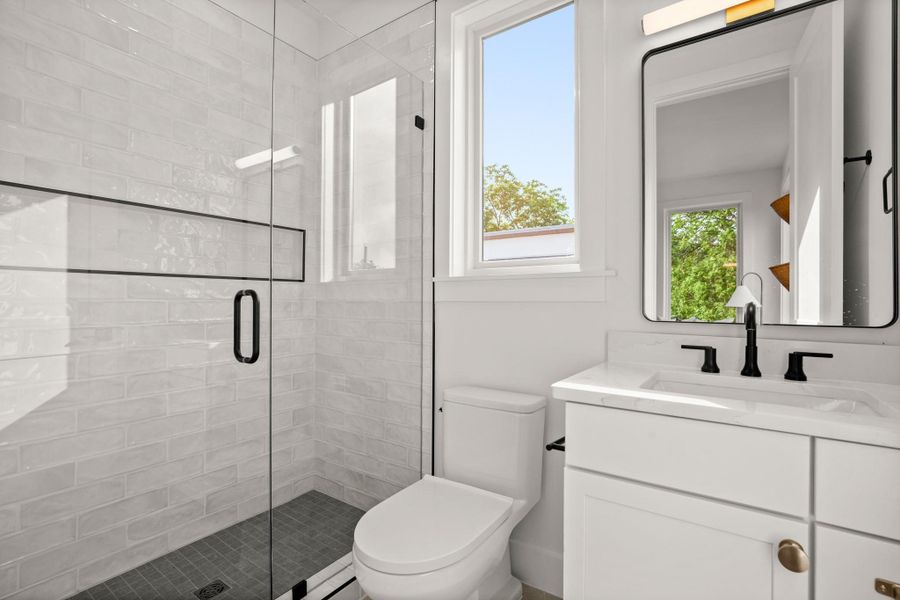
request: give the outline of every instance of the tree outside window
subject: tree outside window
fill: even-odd
[[[485,167],[483,183],[483,232],[507,231],[570,224],[575,222],[569,214],[568,204],[561,188],[551,188],[538,180],[521,181],[515,176],[509,166],[492,164]]]
[[[716,209],[688,211],[672,213],[670,219],[670,250],[671,260],[670,279],[671,293],[670,311],[672,319],[710,321],[735,320],[735,309],[727,307],[726,303],[735,289],[737,277],[737,239],[738,211],[736,207]]]

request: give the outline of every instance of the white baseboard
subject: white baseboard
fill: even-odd
[[[529,585],[559,597],[563,598],[563,557],[561,552],[555,552],[546,548],[511,539],[510,544],[511,565],[513,575]]]

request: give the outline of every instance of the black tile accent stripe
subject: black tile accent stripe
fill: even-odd
[[[68,600],[198,600],[195,591],[218,579],[230,588],[215,596],[216,600],[265,600],[269,598],[269,531],[267,513],[262,513],[185,546],[77,594]],[[353,531],[363,511],[316,491],[311,491],[274,509],[272,554],[274,566],[272,598],[278,597],[348,553],[352,549]]]

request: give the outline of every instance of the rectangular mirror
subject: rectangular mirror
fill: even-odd
[[[884,327],[896,321],[898,280],[896,187],[896,83],[897,9],[894,0],[823,0],[805,4],[647,53],[643,68],[643,145],[644,149],[643,240],[643,307],[646,318],[656,321],[741,323],[747,302],[759,303],[763,323],[823,326]]]

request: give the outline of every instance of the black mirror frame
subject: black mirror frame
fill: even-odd
[[[646,320],[653,323],[676,323],[700,325],[733,325],[733,323],[709,322],[668,321],[652,318],[647,314],[644,302],[646,246],[646,188],[645,184],[646,154],[646,126],[644,117],[645,103],[645,74],[647,61],[653,56],[759,24],[777,19],[835,1],[831,0],[812,0],[788,8],[764,14],[715,30],[650,50],[643,56],[641,66],[641,132],[641,233],[640,237],[641,251],[641,313]],[[885,329],[896,324],[900,315],[900,223],[898,203],[900,190],[898,164],[900,157],[898,126],[900,122],[900,99],[898,95],[898,81],[900,77],[900,50],[898,46],[898,33],[900,26],[900,0],[891,0],[892,4],[892,155],[892,169],[893,175],[890,190],[892,197],[893,253],[893,315],[890,321],[883,325],[809,325],[792,323],[780,324],[773,323],[765,325],[779,327]]]

